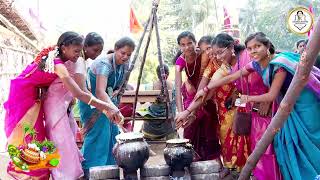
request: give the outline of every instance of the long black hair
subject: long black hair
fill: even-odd
[[[306,43],[306,40],[302,39],[296,42],[296,47],[297,49],[302,42]]]
[[[183,31],[185,32],[180,33],[177,38],[177,42],[180,46],[180,40],[183,38],[187,37],[191,39],[195,44],[196,42],[195,36],[192,32],[188,31]]]
[[[275,54],[275,48],[271,41],[270,40],[263,32],[258,32],[254,33],[248,36],[245,41],[245,45],[247,46],[248,42],[254,39],[255,39],[259,42],[263,44],[264,46],[269,47],[269,50],[270,54]]]
[[[83,37],[78,34],[78,33],[72,31],[68,31],[64,33],[59,37],[57,44],[56,44],[58,49],[57,56],[61,57],[63,56],[61,48],[63,47],[61,46],[78,45],[82,45],[83,43]],[[48,58],[49,51],[55,50],[54,49],[54,47],[51,47],[43,49],[40,53],[39,53],[35,59],[36,63],[37,62],[40,69],[43,70],[45,69],[45,65]]]
[[[84,41],[84,46],[90,47],[91,46],[98,45],[102,45],[102,46],[104,45],[104,41],[103,39],[98,33],[94,32],[91,32],[87,34]]]
[[[179,49],[176,53],[173,59],[172,60],[172,64],[175,65],[176,61],[179,57],[180,56],[184,53]]]
[[[214,38],[213,36],[208,35],[206,36],[201,37],[198,43],[198,45],[199,47],[202,43],[211,44]]]
[[[213,39],[212,44],[218,46],[220,48],[225,48],[229,47],[233,45],[234,47],[235,55],[238,56],[245,48],[245,46],[237,43],[236,42],[229,34],[225,33],[220,33]]]
[[[64,32],[59,38],[57,44],[59,52],[58,56],[59,55],[60,56],[62,55],[61,48],[62,46],[77,45],[82,45],[83,43],[83,36],[82,36],[75,32],[71,31],[66,31],[68,32]]]
[[[126,46],[128,46],[133,49],[135,49],[135,44],[133,40],[131,38],[127,37],[124,37],[120,39],[115,43],[114,50],[116,50],[122,48]]]

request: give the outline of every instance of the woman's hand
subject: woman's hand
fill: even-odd
[[[123,126],[124,122],[124,117],[120,111],[119,111],[115,114],[114,115],[114,123],[120,126]]]
[[[113,107],[113,108],[108,110],[104,110],[103,112],[112,122],[121,126],[121,124],[122,126],[124,122],[124,118],[123,116],[117,107]]]
[[[176,123],[176,129],[178,129],[182,127],[185,122],[185,121],[190,113],[189,111],[185,110],[185,111],[178,113],[175,119]]]
[[[116,97],[116,95],[117,97],[120,92],[120,89],[116,90],[112,93],[112,98]]]
[[[195,102],[196,101],[201,98],[203,103],[206,99],[208,94],[208,92],[206,92],[202,89],[200,90],[196,93],[194,100],[195,98]]]
[[[249,97],[251,96],[246,95],[242,95],[240,96],[241,100],[241,104],[249,102]]]
[[[259,109],[258,111],[259,115],[264,116],[268,116],[269,111],[271,107],[271,102],[263,102],[259,103]]]
[[[192,113],[190,113],[184,122],[182,126],[184,128],[186,128],[192,124],[196,119],[196,115]]]
[[[231,96],[228,97],[225,102],[225,107],[229,110],[234,106],[237,98],[239,98],[239,93],[236,89],[231,95]]]

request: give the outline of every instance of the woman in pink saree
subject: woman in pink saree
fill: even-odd
[[[68,114],[67,111],[70,104],[73,99],[71,92],[66,89],[61,81],[62,80],[58,78],[53,81],[48,90],[44,102],[45,123],[46,133],[49,140],[53,141],[58,150],[61,157],[60,160],[59,167],[52,169],[51,172],[53,179],[77,179],[83,175],[82,166],[81,168],[82,155],[79,150],[76,143],[75,139],[75,135],[78,127],[73,117],[72,113]],[[75,63],[68,61],[65,64],[71,77],[74,75]]]
[[[253,150],[267,128],[271,121],[272,103],[255,103],[254,108],[258,109],[258,112],[252,111],[252,121],[250,137],[251,147],[250,145],[251,152]],[[281,175],[280,170],[278,167],[273,146],[271,143],[268,148],[261,158],[253,172],[254,176],[259,180],[277,180],[281,179]],[[236,86],[239,91],[243,94],[247,93],[246,89],[248,86],[250,95],[259,95],[264,94],[268,92],[268,88],[264,85],[261,76],[257,72],[253,72],[248,76],[243,79],[242,84],[243,82],[243,88],[241,85],[240,80],[235,81]],[[251,61],[248,53],[245,49],[239,56],[238,61],[233,68],[233,73],[242,68]],[[242,87],[245,92],[241,92]]]
[[[4,105],[6,111],[5,124],[5,131],[9,144],[16,146],[28,143],[33,139],[29,136],[24,137],[24,126],[27,125],[36,130],[36,136],[34,136],[34,140],[41,141],[45,140],[46,136],[44,125],[44,119],[45,115],[43,111],[42,102],[37,91],[37,87],[47,87],[59,76],[64,85],[73,95],[73,96],[98,108],[117,122],[121,121],[122,115],[116,110],[118,109],[93,97],[89,94],[81,90],[73,80],[69,74],[64,63],[69,60],[75,62],[78,58],[83,45],[82,46],[83,39],[80,35],[74,32],[64,32],[59,38],[57,45],[43,50],[39,54],[33,62],[17,77],[11,81],[8,101]],[[8,167],[7,171],[14,179],[49,179],[49,169],[42,169],[24,172],[16,172],[11,162]],[[61,106],[61,104],[56,104],[56,106]]]
[[[73,97],[72,93],[64,86],[60,78],[57,78],[50,86],[46,95],[46,98],[44,102],[44,110],[46,122],[46,128],[47,136],[56,146],[59,150],[59,153],[61,157],[59,167],[51,170],[52,179],[77,179],[83,175],[83,172],[81,164],[83,157],[76,143],[76,132],[78,131],[78,127],[73,117],[73,113],[68,113],[68,109]],[[96,33],[90,33],[85,37],[84,46],[81,56],[76,63],[68,61],[65,64],[71,77],[75,80],[81,89],[81,83],[78,82],[76,76],[79,70],[83,66],[79,67],[79,63],[79,59],[83,64],[86,59],[90,59],[94,60],[98,55],[100,55],[103,48],[103,40],[101,36]],[[57,104],[61,104],[58,107]]]

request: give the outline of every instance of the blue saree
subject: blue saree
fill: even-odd
[[[274,147],[278,163],[282,174],[285,180],[289,180],[293,179],[298,180],[313,180],[316,176],[320,174],[320,118],[319,73],[319,69],[314,67],[309,78],[308,84],[303,90],[283,127],[276,135],[274,139]],[[252,68],[256,71],[260,73],[263,78],[265,84],[270,87],[275,73],[280,69],[285,70],[287,73],[286,79],[282,87],[277,101],[280,102],[284,96],[291,82],[300,59],[300,55],[293,53],[280,53],[273,58],[267,68],[263,69],[260,66],[257,62],[252,62]]]
[[[88,132],[84,138],[84,143],[81,151],[82,151],[85,160],[82,163],[83,168],[87,173],[90,168],[96,166],[111,165],[115,165],[115,160],[112,154],[112,149],[116,142],[115,136],[119,134],[119,130],[116,124],[112,123],[104,114],[100,114],[92,128]],[[127,68],[127,64],[119,65],[115,65],[114,57],[110,60],[107,58],[103,58],[95,60],[88,71],[89,80],[91,85],[91,91],[94,96],[96,96],[96,75],[104,75],[107,79],[107,87],[106,91],[114,104],[118,106],[119,102],[119,98],[111,98],[111,95],[114,90],[118,89],[122,82],[123,82],[124,74]],[[82,102],[79,104],[80,112],[80,117],[82,124],[86,124],[92,116],[97,110]]]

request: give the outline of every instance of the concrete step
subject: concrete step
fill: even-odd
[[[209,174],[201,174],[191,175],[191,180],[218,180],[219,178],[219,173],[211,173]]]
[[[209,161],[203,161],[193,162],[190,166],[190,174],[192,175],[201,174],[205,174],[218,173],[220,171],[221,167],[219,163],[215,160],[211,160]]]
[[[144,167],[140,169],[140,173],[141,177],[154,177],[165,176],[169,176],[170,172],[170,167],[166,165],[151,165],[147,166],[144,166]]]
[[[107,179],[119,179],[120,177],[120,171],[118,166],[114,165],[111,165],[107,166],[99,166],[90,168],[90,180]]]

